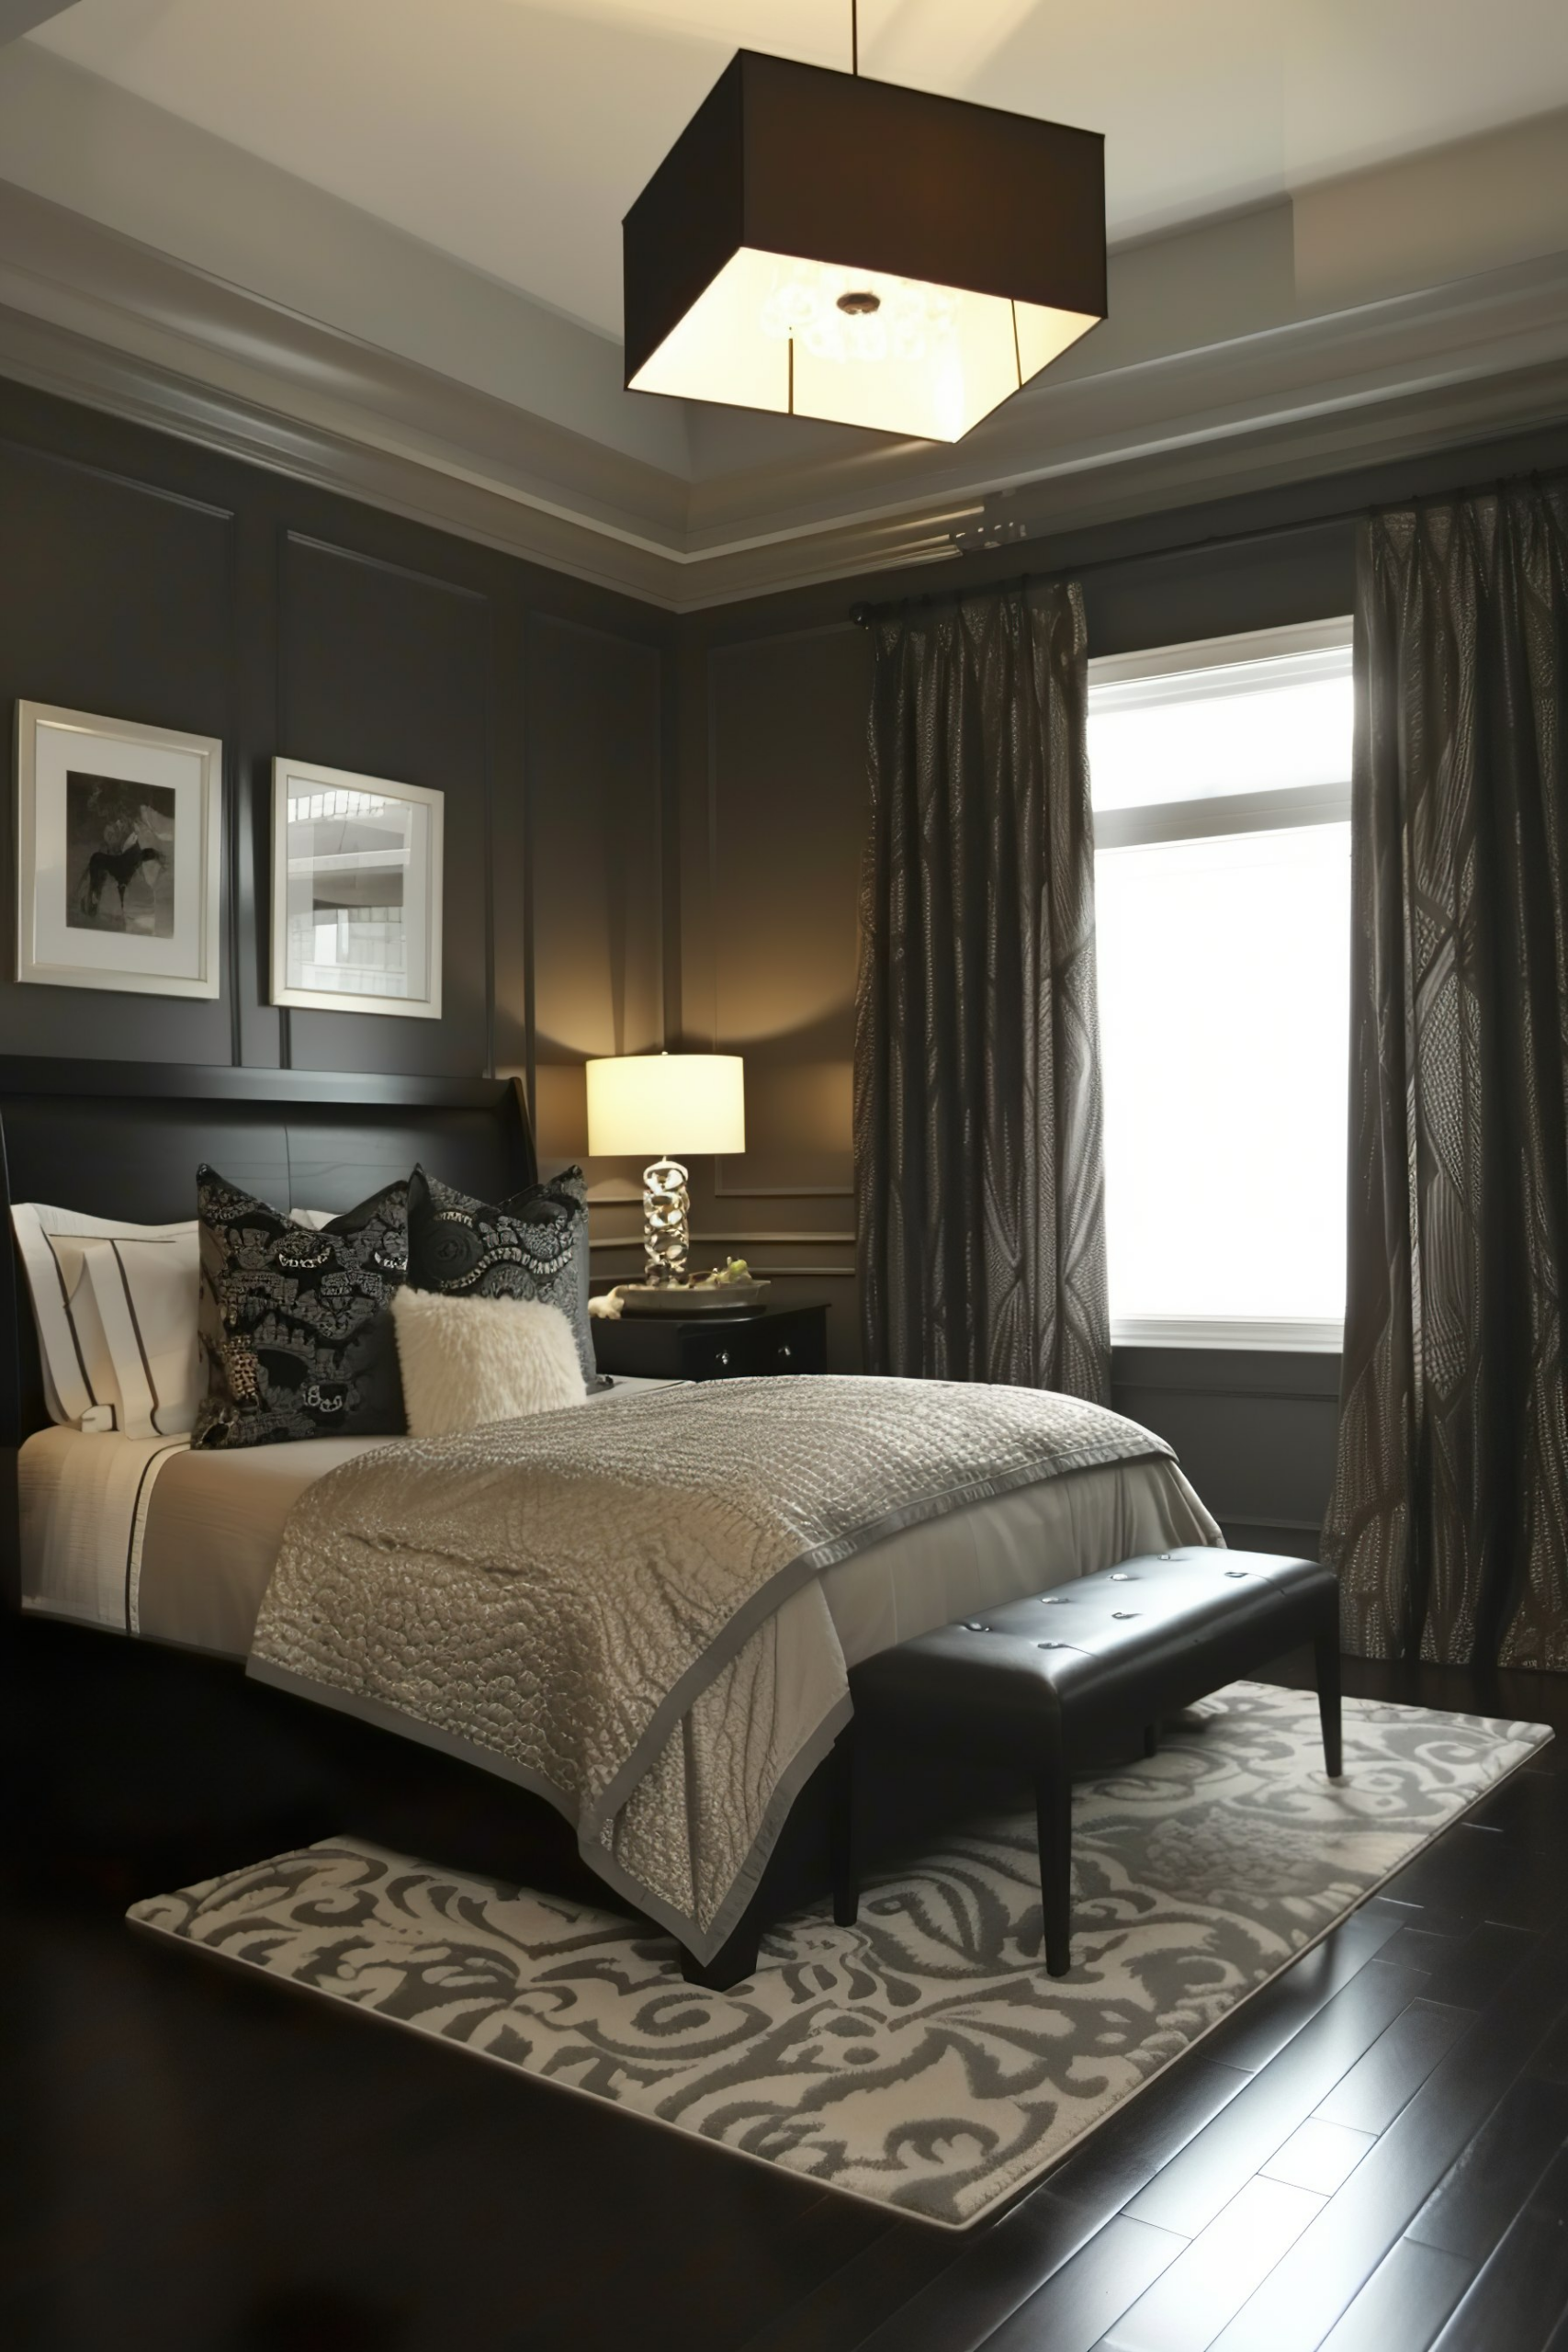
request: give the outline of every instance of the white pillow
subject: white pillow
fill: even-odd
[[[404,1285],[394,1294],[392,1306],[409,1433],[416,1437],[435,1436],[583,1403],[586,1392],[572,1327],[559,1308],[540,1302],[497,1298],[457,1298]]]
[[[196,1227],[152,1238],[130,1234],[86,1244],[85,1276],[94,1296],[116,1377],[120,1407],[118,1429],[138,1437],[189,1432],[206,1386],[197,1340],[199,1248]]]
[[[46,1204],[17,1203],[12,1209],[13,1224],[27,1275],[39,1340],[47,1407],[53,1421],[65,1425],[126,1426],[119,1375],[88,1267],[114,1240],[158,1243],[184,1239],[196,1259],[196,1221],[152,1227],[96,1217]]]

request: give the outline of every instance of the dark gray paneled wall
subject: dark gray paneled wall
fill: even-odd
[[[1115,1409],[1159,1432],[1172,1444],[1194,1487],[1222,1524],[1228,1542],[1243,1548],[1314,1555],[1333,1476],[1339,1365],[1338,1354],[1131,1348],[1114,1353],[1112,1399]]]
[[[536,1008],[547,1040],[659,1041],[660,826],[668,768],[673,628],[630,600],[14,385],[0,385],[0,702],[31,699],[220,735],[226,747],[225,993],[217,1004],[17,985],[10,936],[0,964],[0,1052],[436,1074],[528,1069]],[[278,752],[439,787],[446,795],[445,1005],[440,1022],[275,1010],[266,1001],[270,762]],[[14,910],[14,818],[4,829],[5,902]],[[542,951],[549,967],[536,998],[530,967]]]
[[[663,689],[661,661],[655,648],[537,616],[529,631],[528,733],[533,857],[556,886],[539,896],[534,908],[536,1052],[541,1063],[647,1051],[663,1040],[663,929],[660,799],[649,785],[660,775]]]
[[[6,431],[0,435],[0,690],[10,723],[16,698],[49,702],[141,722],[171,725],[232,740],[234,709],[233,594],[236,525],[231,501],[200,497],[182,465],[174,484],[110,472],[71,460]],[[15,803],[4,839],[6,947],[0,979],[0,1053],[39,1053],[227,1063],[234,1050],[233,964],[222,1001],[212,1002],[19,985],[15,982]]]
[[[850,1125],[859,876],[865,830],[865,732],[869,684],[869,641],[840,612],[822,626],[734,637],[692,629],[682,679],[682,763],[680,967],[682,1035],[686,1043],[742,1053],[747,1065],[747,1153],[694,1169],[694,1229],[699,1260],[740,1254],[775,1283],[779,1298],[829,1296],[831,1363],[847,1369],[858,1362],[853,1291],[853,1204]]]
[[[640,1175],[634,1164],[589,1159],[582,1065],[591,1057],[652,1050],[664,1043],[665,820],[659,779],[666,758],[669,718],[664,658],[660,648],[570,621],[536,614],[528,631],[526,694],[531,865],[543,882],[531,903],[532,1012],[537,1136],[545,1163],[581,1161],[590,1176],[596,1275],[606,1281],[635,1273],[640,1266]]]
[[[438,1023],[294,1009],[286,1015],[290,1060],[295,1067],[354,1069],[366,1050],[376,1050],[378,1068],[458,1075],[486,1069],[491,1056],[490,986],[493,894],[487,887],[491,827],[491,649],[495,622],[493,597],[476,586],[286,529],[278,554],[277,730],[280,749],[337,767],[435,787],[444,793],[445,924],[442,1020]]]

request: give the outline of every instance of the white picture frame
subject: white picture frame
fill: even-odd
[[[439,1020],[442,1008],[444,798],[442,791],[280,756],[273,763],[273,850],[271,892],[271,1003],[283,1007]]]
[[[17,978],[20,982],[215,1000],[221,994],[220,920],[223,752],[218,739],[21,700],[17,714]]]

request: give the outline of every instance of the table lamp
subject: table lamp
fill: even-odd
[[[660,1054],[588,1060],[587,1067],[588,1152],[594,1157],[653,1155],[644,1171],[645,1282],[652,1285],[681,1284],[689,1281],[689,1171],[677,1154],[742,1151],[745,1146],[742,1059],[730,1054]]]

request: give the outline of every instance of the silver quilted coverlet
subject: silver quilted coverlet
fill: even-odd
[[[705,1960],[718,1950],[748,1902],[790,1802],[849,1715],[845,1668],[817,1573],[901,1528],[1063,1473],[1170,1451],[1146,1430],[1077,1397],[1017,1387],[876,1378],[801,1377],[716,1383],[650,1393],[606,1412],[564,1411],[369,1452],[314,1483],[293,1509],[253,1641],[250,1672],[462,1755],[544,1794],[573,1823],[589,1864]]]

